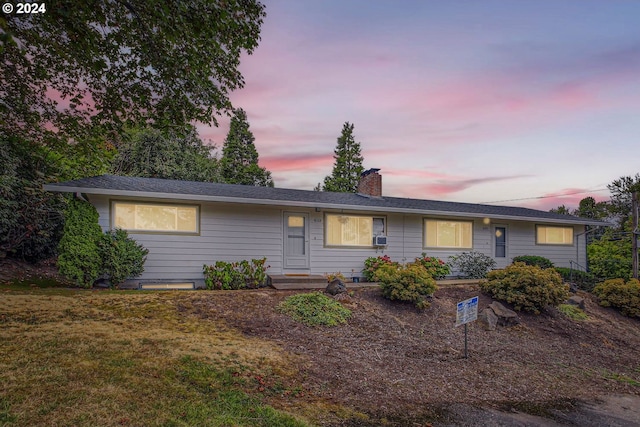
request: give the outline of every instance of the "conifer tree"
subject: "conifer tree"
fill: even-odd
[[[325,177],[324,182],[323,191],[344,192],[357,192],[357,189],[360,176],[364,169],[362,165],[363,159],[361,152],[360,143],[356,142],[353,135],[354,125],[347,122],[345,122],[340,136],[337,140],[337,145],[334,151],[334,158],[335,160],[331,176]]]
[[[252,133],[249,129],[246,112],[240,108],[234,110],[234,115],[231,120],[230,129],[224,143],[221,161],[221,173],[225,183],[248,185],[273,187],[274,185],[270,172],[258,165],[258,153],[254,144],[255,139]]]

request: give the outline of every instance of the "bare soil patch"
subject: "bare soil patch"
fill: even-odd
[[[469,358],[464,358],[464,327],[455,327],[456,303],[475,295],[480,295],[480,310],[493,301],[474,286],[444,287],[435,293],[431,307],[421,312],[411,305],[385,300],[377,288],[356,289],[350,302],[343,303],[354,312],[347,325],[331,328],[307,327],[274,310],[279,301],[297,292],[265,290],[214,293],[202,299],[202,293],[196,293],[185,310],[204,319],[220,320],[250,336],[275,342],[288,352],[297,355],[297,378],[309,394],[333,404],[346,406],[364,414],[364,418],[338,421],[328,413],[319,422],[325,425],[449,425],[478,425],[479,412],[483,414],[486,425],[590,425],[578,420],[577,408],[586,408],[582,402],[595,402],[613,396],[631,396],[632,406],[640,403],[640,322],[599,306],[589,294],[583,294],[589,319],[585,321],[573,321],[552,308],[539,315],[520,313],[521,325],[488,332],[475,322],[469,325]],[[548,424],[540,423],[538,416],[546,417]]]

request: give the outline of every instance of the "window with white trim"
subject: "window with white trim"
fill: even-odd
[[[330,246],[352,246],[371,247],[373,244],[373,236],[385,235],[385,219],[381,217],[361,216],[337,214],[326,214],[325,219],[325,245]]]
[[[557,245],[573,245],[573,240],[574,232],[573,227],[550,226],[536,225],[536,244]]]
[[[184,234],[193,234],[199,232],[199,207],[196,205],[179,205],[159,203],[146,203],[134,202],[114,201],[112,204],[112,227],[134,232],[148,232]]]
[[[468,221],[440,220],[433,219],[424,219],[424,240],[426,248],[461,249],[472,249],[473,221]]]

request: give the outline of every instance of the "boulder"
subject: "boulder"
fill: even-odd
[[[478,314],[478,322],[483,326],[485,330],[491,331],[495,330],[498,322],[498,318],[492,309],[487,307]]]
[[[347,292],[347,288],[345,284],[339,279],[335,279],[329,283],[325,290],[325,292],[331,295],[336,295]]]
[[[574,305],[578,307],[583,310],[585,309],[585,302],[584,298],[581,297],[576,295],[572,295],[566,302],[567,304]]]
[[[494,312],[498,319],[497,324],[501,326],[513,326],[519,324],[520,322],[518,315],[513,311],[507,308],[503,305],[497,301],[493,301],[488,307]]]

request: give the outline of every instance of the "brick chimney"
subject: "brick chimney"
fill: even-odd
[[[371,197],[382,197],[382,178],[380,174],[378,174],[379,169],[372,168],[363,172],[362,173],[359,181],[357,190],[358,194],[359,194]]]

